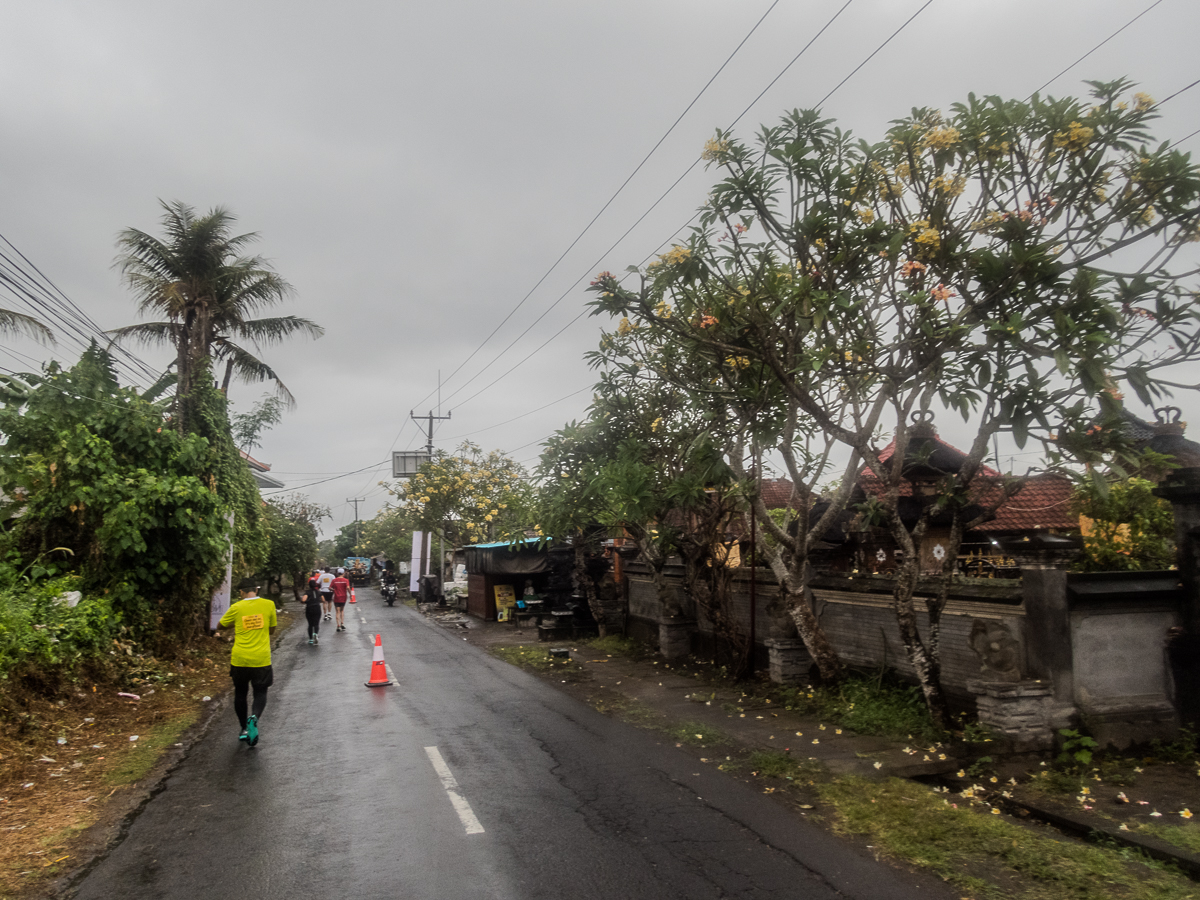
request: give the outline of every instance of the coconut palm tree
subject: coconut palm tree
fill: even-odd
[[[188,396],[206,362],[226,364],[222,387],[227,392],[233,374],[248,382],[274,381],[278,394],[291,406],[295,400],[272,368],[238,342],[250,342],[256,353],[260,344],[274,344],[298,332],[319,338],[324,329],[307,319],[294,316],[251,318],[257,311],[285,300],[293,290],[261,257],[241,255],[244,247],[258,238],[256,233],[233,235],[234,215],[218,206],[202,217],[182,202],[161,202],[164,211],[162,223],[166,238],[160,239],[131,227],[118,235],[119,254],[113,263],[138,299],[139,313],[158,312],[166,320],[140,323],[109,331],[115,342],[130,338],[146,343],[170,343],[176,348],[176,411],[181,431],[184,426],[179,398]]]

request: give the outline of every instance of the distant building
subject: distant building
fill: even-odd
[[[244,451],[239,449],[239,453],[250,469],[256,483],[260,489],[281,489],[285,487],[284,483],[268,474],[271,469],[270,465],[260,462]]]

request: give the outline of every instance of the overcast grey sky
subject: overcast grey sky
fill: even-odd
[[[408,412],[437,411],[439,369],[443,415],[434,445],[451,451],[465,439],[533,464],[541,438],[585,411],[594,379],[581,357],[595,346],[601,323],[583,313],[587,283],[596,271],[639,263],[689,220],[715,176],[697,167],[613,250],[608,250],[694,160],[715,128],[731,124],[846,2],[840,0],[615,0],[588,4],[546,0],[395,2],[10,2],[0,2],[0,186],[0,231],[104,329],[135,322],[134,306],[111,266],[117,231],[130,226],[158,233],[159,199],[230,208],[297,294],[287,310],[323,324],[326,337],[262,350],[300,402],[255,452],[281,480],[333,508],[327,533],[354,519],[348,498],[361,497],[360,516],[369,519],[388,497],[376,482],[389,476],[390,451],[424,445]],[[743,136],[787,110],[817,103],[915,12],[918,17],[825,102],[827,115],[872,140],[913,106],[947,107],[970,92],[1025,97],[1153,4],[1153,0],[931,0],[852,0],[832,25],[739,122]],[[1160,0],[1134,23],[1046,89],[1056,95],[1083,92],[1082,80],[1130,76],[1158,100],[1199,79],[1200,2]],[[766,19],[624,191],[540,285],[535,286],[768,9]],[[1164,104],[1156,135],[1176,141],[1200,127],[1199,86]],[[5,339],[0,368],[24,370],[49,353],[31,342]],[[243,411],[264,393],[260,386],[234,385],[231,400]],[[170,359],[164,351],[137,350],[160,368]],[[1200,402],[1182,397],[1191,420],[1200,424]],[[72,362],[78,353],[65,343],[56,355]],[[489,342],[484,340],[529,295]]]

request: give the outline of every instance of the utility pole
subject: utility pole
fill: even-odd
[[[365,501],[366,498],[347,498],[346,502],[354,504],[355,516],[355,552],[357,553],[360,540],[359,520],[358,511],[358,504]]]
[[[410,410],[410,418],[417,423],[419,428],[422,419],[427,420],[426,433],[427,440],[426,449],[430,457],[432,457],[433,449],[433,445],[432,438],[434,421],[450,420],[452,413],[449,413],[445,416],[435,416],[431,410],[425,416],[419,417],[415,416],[414,412]]]
[[[431,410],[424,417],[417,417],[410,409],[410,418],[420,426],[421,419],[425,419],[427,423],[425,431],[427,439],[426,451],[430,460],[432,460],[433,450],[432,434],[435,421],[450,420],[453,411],[448,411],[446,416],[435,416]],[[422,538],[421,558],[425,563],[427,569],[434,549],[431,533],[425,533]],[[442,572],[442,559],[439,563],[438,576],[439,594],[441,594]],[[443,549],[442,554],[444,560],[444,527],[442,531]],[[440,371],[439,373],[439,411],[440,409]],[[442,596],[440,605],[444,605],[444,594]],[[428,548],[426,556],[426,545]]]

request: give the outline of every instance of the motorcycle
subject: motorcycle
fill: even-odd
[[[381,586],[381,592],[386,605],[390,607],[393,606],[397,597],[397,587],[395,583],[386,583]]]

